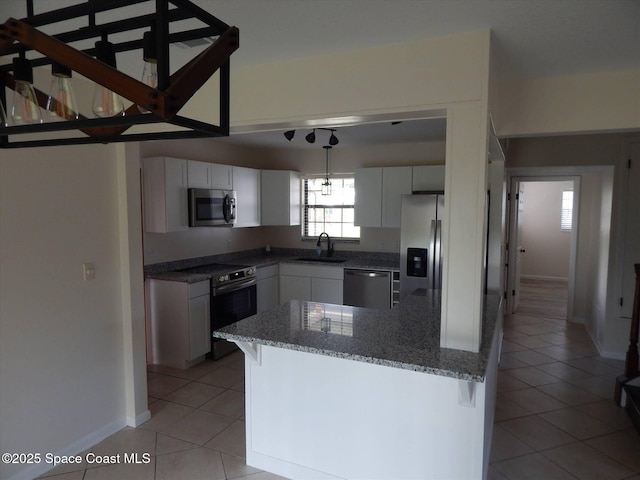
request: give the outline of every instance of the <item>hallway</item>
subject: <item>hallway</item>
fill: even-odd
[[[489,480],[550,479],[587,479],[602,480],[625,479],[640,480],[640,437],[624,410],[613,403],[614,380],[623,370],[623,361],[600,358],[584,326],[566,322],[567,284],[560,282],[522,280],[520,304],[515,314],[505,317],[503,349],[499,368],[497,404]]]

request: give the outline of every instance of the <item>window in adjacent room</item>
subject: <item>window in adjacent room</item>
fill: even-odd
[[[331,195],[322,195],[322,184],[325,178],[319,177],[308,177],[302,179],[303,210],[302,233],[303,238],[316,240],[322,232],[326,232],[332,239],[355,240],[360,239],[360,227],[354,225],[355,180],[353,176],[349,177],[334,176],[330,177],[331,183]]]
[[[573,189],[565,189],[562,193],[561,220],[561,231],[572,231],[573,207]]]

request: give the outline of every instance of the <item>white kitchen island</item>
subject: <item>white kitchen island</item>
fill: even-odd
[[[219,330],[214,335],[237,342],[245,352],[246,412],[246,456],[248,465],[294,479],[486,479],[491,441],[501,327],[500,302],[498,298],[488,298],[485,306],[482,347],[479,353],[439,348],[439,302],[432,292],[422,291],[407,298],[391,311],[385,311],[301,301],[292,301]]]

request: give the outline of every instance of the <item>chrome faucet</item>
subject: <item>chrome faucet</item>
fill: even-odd
[[[321,241],[323,236],[326,236],[327,240],[327,256],[330,257],[332,256],[334,247],[331,241],[329,235],[325,232],[323,232],[319,235],[317,243],[317,247],[321,247]]]

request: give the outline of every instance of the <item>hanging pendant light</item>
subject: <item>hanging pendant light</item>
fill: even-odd
[[[15,85],[11,115],[12,121],[14,125],[20,125],[42,123],[42,118],[33,85],[33,72],[29,61],[24,58],[24,52],[22,52],[20,57],[13,59],[13,66]]]
[[[125,108],[121,97],[109,89],[101,85],[96,83],[93,96],[92,109],[95,116],[100,118],[104,118],[124,115]],[[107,41],[106,36],[103,36],[102,40],[95,42],[96,54],[96,59],[116,69],[116,57],[113,44]]]
[[[230,56],[239,46],[239,30],[225,23],[189,0],[75,0],[71,6],[34,14],[32,0],[27,0],[27,17],[23,19],[8,18],[0,27],[0,82],[2,89],[0,100],[7,118],[0,134],[0,149],[168,139],[228,136],[230,123]],[[80,114],[78,120],[42,123],[42,117],[50,118],[38,110],[46,110],[48,94],[32,86],[30,68],[54,63],[61,63],[80,75],[109,90],[98,89],[91,107],[98,118],[87,118]],[[144,49],[143,32],[150,29],[156,34],[147,34],[147,49],[155,47],[157,55],[145,53],[144,83],[96,58],[101,47],[87,48],[88,43],[109,37],[117,54]],[[218,110],[218,122],[208,122],[187,117],[178,113],[217,71],[219,73],[217,98],[212,107]],[[205,40],[209,46],[171,73],[170,45],[201,41]],[[48,132],[70,132],[63,135],[47,135],[45,139],[31,135]],[[129,106],[125,110],[108,90],[116,94]],[[51,24],[56,24],[56,35],[43,32]],[[5,98],[5,89],[14,90],[15,100]],[[127,130],[139,125],[149,125],[144,132]],[[146,3],[149,8],[129,8],[132,3],[139,4]],[[138,106],[154,114],[141,116]],[[33,52],[33,58],[27,60],[24,52]],[[19,57],[15,69],[11,63],[13,57]],[[184,29],[187,24],[198,24],[196,28]],[[172,28],[177,22],[185,22],[176,28]],[[50,103],[51,112],[57,102]],[[63,117],[70,116],[68,108]],[[156,12],[148,15],[147,10]]]
[[[157,88],[158,84],[157,59],[157,54],[155,34],[153,29],[144,33],[143,38],[143,55],[144,63],[141,81],[145,84],[152,88]],[[141,106],[137,106],[141,113],[150,113],[150,111]]]
[[[54,61],[52,64],[52,79],[48,97],[46,107],[50,119],[55,120],[65,119],[68,120],[77,120],[79,115],[74,93],[71,82],[72,73],[71,69]]]
[[[331,183],[329,179],[329,150],[333,147],[332,146],[322,146],[325,151],[325,177],[324,181],[321,186],[321,195],[326,196],[331,195]]]

